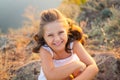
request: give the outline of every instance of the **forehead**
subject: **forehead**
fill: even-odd
[[[44,32],[47,33],[59,30],[66,29],[68,25],[66,25],[68,24],[64,22],[66,21],[54,21],[49,23],[44,26]]]

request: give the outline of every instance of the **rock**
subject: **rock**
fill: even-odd
[[[92,56],[96,62],[98,66],[99,70],[98,76],[97,74],[94,80],[120,80],[120,58],[116,58],[115,56],[110,54],[103,53],[101,54],[96,54],[92,55]],[[16,77],[13,78],[13,80],[37,80],[40,70],[40,65],[41,61],[34,61],[32,62],[31,62],[27,64],[26,64],[18,69],[16,72]]]
[[[120,58],[116,58],[114,55],[108,54],[104,53],[106,54],[102,53],[104,54],[94,54],[93,58],[94,58],[97,64],[99,69],[99,73],[98,74],[95,78],[94,80],[120,80]]]
[[[12,78],[14,79],[11,80],[37,80],[40,70],[40,65],[41,61],[37,60],[38,61],[33,61],[27,64],[26,64],[18,69],[16,72],[16,76]]]
[[[6,53],[6,51],[10,50],[14,50],[16,47],[15,40],[13,40],[9,38],[6,36],[0,36],[0,50],[2,53]]]

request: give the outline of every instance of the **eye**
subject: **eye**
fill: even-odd
[[[59,34],[65,33],[64,32],[64,31],[60,31]]]
[[[53,34],[49,34],[46,36],[51,37],[53,36]]]

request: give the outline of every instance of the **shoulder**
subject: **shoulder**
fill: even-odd
[[[49,52],[42,46],[39,51],[40,53],[47,52]]]
[[[45,45],[41,46],[40,51],[45,51],[50,52],[51,50],[51,49],[47,44],[43,44]]]
[[[80,60],[87,64],[88,65],[96,63],[95,62],[91,56],[84,47],[79,41],[74,41],[73,51],[76,53]]]
[[[79,50],[83,49],[83,44],[82,46],[81,42],[76,40],[76,41],[73,42],[73,51],[75,52]]]
[[[49,51],[48,51],[43,47],[41,47],[39,51],[40,55],[43,54],[49,53]]]
[[[82,45],[80,41],[75,40],[73,43],[73,47],[81,46]]]
[[[45,62],[47,65],[47,63],[52,61],[53,58],[49,51],[48,51],[42,47],[41,47],[39,51],[40,58],[42,62],[42,66]]]
[[[46,56],[47,55],[53,56],[53,53],[50,47],[46,46],[42,46],[39,51],[39,52],[41,56],[44,55]]]

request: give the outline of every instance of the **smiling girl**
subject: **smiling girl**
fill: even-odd
[[[41,12],[40,19],[40,28],[38,33],[34,37],[37,43],[37,46],[32,50],[35,52],[39,53],[41,58],[42,63],[41,64],[41,69],[40,74],[38,78],[38,80],[89,80],[93,79],[98,72],[98,68],[95,62],[82,45],[81,43],[84,43],[84,36],[80,27],[74,24],[73,24],[72,20],[68,19],[56,9],[48,9],[50,10],[45,10]]]

